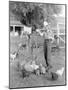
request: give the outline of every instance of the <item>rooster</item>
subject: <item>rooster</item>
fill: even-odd
[[[64,67],[62,67],[62,68],[56,71],[55,73],[60,76],[62,77],[64,71]]]

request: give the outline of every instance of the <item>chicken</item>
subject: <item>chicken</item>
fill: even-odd
[[[64,67],[60,68],[62,69],[56,71],[56,74],[59,74],[57,75],[62,76],[64,71]]]
[[[10,58],[14,61],[15,57],[16,59],[17,53],[14,52],[13,54],[10,54]]]
[[[25,60],[22,64],[21,62],[21,69],[23,77],[23,78],[27,77],[32,73],[36,74],[36,70],[40,67],[37,65],[36,65],[35,61],[31,61],[27,62]]]
[[[24,69],[27,71],[32,72],[34,69],[31,64],[28,63],[24,65]]]
[[[31,72],[39,68],[38,64],[37,66],[35,62],[36,61],[31,61],[33,62],[29,62],[24,65],[24,67],[26,70],[27,71],[31,71]]]
[[[61,79],[64,71],[64,67],[60,68],[62,69],[55,71],[57,72],[51,72],[51,80],[57,80],[58,78]]]
[[[33,61],[31,66],[33,66],[31,67],[35,69],[34,70],[38,69],[39,67],[40,66],[36,65],[35,61]]]
[[[29,77],[30,74],[31,73],[25,70],[22,70],[22,74],[23,78],[28,77]]]
[[[57,74],[53,72],[51,72],[50,75],[49,79],[53,80],[57,80],[58,78],[58,74]]]
[[[41,64],[40,65],[41,73],[44,74],[46,73],[46,71],[45,67]]]

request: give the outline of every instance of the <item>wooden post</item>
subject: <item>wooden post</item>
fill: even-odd
[[[13,25],[13,37],[15,34],[15,25]]]
[[[59,24],[57,24],[57,36],[59,37]],[[59,45],[59,38],[57,40],[57,45]]]

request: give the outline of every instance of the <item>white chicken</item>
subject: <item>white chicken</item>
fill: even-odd
[[[17,53],[13,53],[13,55],[11,52],[10,57],[14,62],[14,60],[16,57]]]
[[[64,67],[60,68],[62,69],[56,71],[56,75],[57,74],[62,77],[64,71]]]
[[[39,67],[40,66],[36,65],[35,61],[33,61],[31,66],[33,66],[31,67],[35,69],[33,70],[37,70]]]
[[[35,61],[33,61],[31,62],[33,63],[29,62],[24,65],[25,70],[27,71],[31,71],[32,72],[34,70],[38,69],[39,67],[40,66],[36,65]]]
[[[41,64],[40,65],[41,69],[41,73],[44,74],[46,73],[46,71],[45,67]]]

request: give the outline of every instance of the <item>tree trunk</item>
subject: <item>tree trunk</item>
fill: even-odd
[[[33,25],[31,31],[31,35],[32,36],[28,35],[28,51],[31,58],[33,61],[33,43],[35,42],[34,39],[33,34],[36,30],[36,27],[37,26]]]
[[[43,45],[44,49],[43,48],[44,52],[44,56],[46,63],[47,66],[51,66],[51,43],[49,39],[44,39],[44,47]]]
[[[32,45],[31,38],[32,37],[28,36],[28,41],[27,48],[28,46],[27,50],[28,49],[29,56],[32,61],[33,57],[33,49]]]

